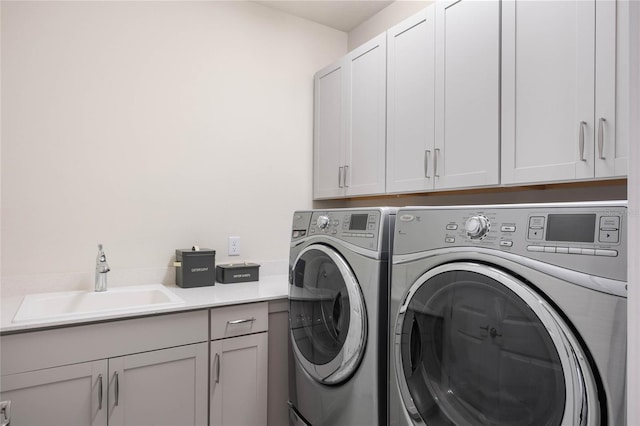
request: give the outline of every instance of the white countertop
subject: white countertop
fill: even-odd
[[[77,325],[102,321],[176,312],[238,304],[282,299],[288,297],[288,280],[286,275],[268,275],[260,278],[259,282],[253,282],[226,284],[217,283],[213,286],[190,288],[181,288],[174,285],[163,285],[186,302],[182,305],[141,312],[110,313],[102,315],[97,315],[82,319],[66,319],[50,320],[25,324],[14,324],[12,321],[22,302],[24,296],[3,297],[0,306],[0,333],[4,333],[24,331],[62,326]]]

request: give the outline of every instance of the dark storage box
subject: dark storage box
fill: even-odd
[[[180,250],[176,250],[176,285],[185,288],[207,286],[211,286],[215,285],[215,251],[208,249],[201,249],[197,250],[191,249],[184,249]]]
[[[259,264],[242,262],[244,263],[218,265],[216,269],[216,280],[221,283],[233,283],[255,281],[259,281]]]

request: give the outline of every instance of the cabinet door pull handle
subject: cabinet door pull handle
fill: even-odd
[[[346,165],[344,167],[344,187],[348,188],[350,186],[347,183],[347,179],[349,167],[350,166]]]
[[[344,167],[338,167],[338,184],[339,188],[343,188],[344,187],[343,182],[343,171]]]
[[[440,151],[440,149],[439,148],[435,148],[434,151],[434,177],[440,177],[438,173],[438,159]]]
[[[424,161],[424,168],[425,178],[430,179],[430,177],[428,171],[428,166],[430,158],[431,151],[429,150],[425,150]]]
[[[606,118],[600,118],[599,120],[598,133],[598,145],[599,159],[604,160],[605,158],[603,154],[604,154],[604,123],[606,122]]]
[[[99,374],[98,379],[98,410],[102,410],[103,402],[103,378],[102,374]]]
[[[585,146],[584,135],[584,127],[588,124],[584,121],[580,121],[579,134],[579,147],[580,161],[587,161],[584,157],[584,150]]]
[[[119,376],[117,370],[115,373],[115,387],[114,391],[115,401],[115,406],[118,406],[119,404]]]
[[[11,420],[11,400],[0,401],[0,426],[10,426]]]
[[[214,362],[216,365],[216,373],[215,382],[216,384],[219,383],[220,375],[220,357],[218,353],[216,353],[215,357]]]
[[[232,325],[240,324],[243,323],[252,322],[256,321],[256,319],[252,317],[252,318],[243,319],[237,320],[227,321],[227,324]]]

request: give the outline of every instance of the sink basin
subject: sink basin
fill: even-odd
[[[160,284],[111,288],[104,292],[84,291],[58,292],[34,294],[25,296],[14,318],[12,323],[40,322],[73,319],[82,319],[115,313],[142,312],[167,308],[184,304],[183,300]]]

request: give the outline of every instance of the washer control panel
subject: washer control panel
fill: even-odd
[[[451,247],[481,247],[499,250],[578,270],[601,270],[596,274],[619,275],[614,269],[626,269],[626,202],[619,201],[610,203],[572,203],[513,205],[477,207],[427,208],[404,208],[399,211],[395,237],[394,254],[404,254]]]

